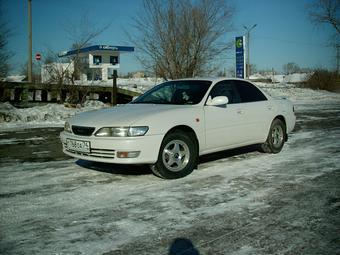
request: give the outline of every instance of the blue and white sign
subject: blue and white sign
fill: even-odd
[[[245,64],[245,38],[244,36],[240,36],[235,38],[236,57],[236,77],[239,78],[245,78],[245,73],[246,69]]]
[[[91,46],[79,49],[75,49],[68,51],[61,52],[58,56],[61,57],[65,57],[75,55],[77,55],[81,53],[86,53],[99,51],[116,52],[120,53],[127,52],[134,52],[134,47],[126,46],[120,46],[102,45],[95,45]]]

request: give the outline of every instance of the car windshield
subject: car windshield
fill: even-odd
[[[202,100],[208,89],[211,84],[211,81],[197,80],[181,80],[179,81],[171,81],[163,83],[153,88],[142,95],[132,102],[132,104],[162,104],[191,105],[198,104]]]

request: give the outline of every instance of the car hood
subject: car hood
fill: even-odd
[[[100,127],[117,126],[130,126],[142,119],[148,119],[149,116],[155,117],[164,118],[164,113],[171,111],[176,111],[182,108],[187,108],[193,106],[184,105],[165,105],[143,104],[127,104],[125,105],[117,106],[110,108],[103,109],[86,112],[78,114],[70,119],[69,121],[71,125],[88,126],[100,128]]]

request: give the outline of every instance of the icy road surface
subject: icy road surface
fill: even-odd
[[[282,152],[276,155],[264,154],[250,148],[228,151],[203,157],[198,169],[186,178],[172,181],[162,180],[152,175],[147,167],[126,167],[104,164],[98,164],[70,159],[62,154],[58,136],[60,129],[50,128],[0,132],[0,254],[155,254],[167,254],[174,239],[180,237],[190,239],[200,254],[252,255],[257,254],[340,254],[340,102],[318,105],[316,100],[314,105],[297,105],[297,127]]]

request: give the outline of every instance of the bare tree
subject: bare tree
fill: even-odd
[[[4,18],[4,17],[1,4],[0,5],[0,77],[6,77],[8,73],[10,67],[9,63],[10,53],[7,47],[8,42],[8,38],[10,35],[10,30],[7,22]]]
[[[47,77],[45,81],[47,83],[51,83],[56,84],[60,89],[64,84],[68,84],[69,97],[68,100],[71,103],[75,103],[79,101],[82,103],[84,102],[88,93],[89,89],[85,87],[80,88],[76,86],[76,81],[80,79],[80,74],[87,73],[89,68],[88,63],[85,59],[81,57],[80,50],[85,47],[89,46],[95,38],[105,31],[109,26],[109,24],[102,26],[98,26],[91,22],[87,13],[83,13],[80,18],[79,22],[76,24],[68,23],[64,28],[71,43],[71,49],[75,50],[76,54],[61,59],[58,54],[48,49],[43,68],[44,76]],[[78,98],[80,94],[82,98]]]
[[[332,26],[336,32],[334,36],[331,40],[330,46],[334,47],[336,54],[336,70],[339,75],[340,57],[340,4],[340,0],[314,0],[314,3],[309,5],[309,14],[312,22],[318,25],[323,24],[328,24]]]
[[[144,0],[144,10],[142,14],[135,19],[134,26],[138,33],[130,37],[140,52],[139,59],[146,69],[155,71],[156,75],[168,79],[172,79],[186,77],[190,77],[207,74],[215,70],[213,60],[232,45],[225,42],[221,44],[219,40],[231,29],[231,21],[233,14],[233,9],[223,0],[199,0],[195,1],[189,0]]]
[[[78,24],[65,25],[65,30],[71,42],[71,49],[78,51],[82,48],[89,46],[93,41],[97,37],[105,31],[109,27],[110,23],[102,26],[98,25],[94,23],[89,19],[90,15],[85,11],[80,17]],[[80,51],[78,53],[70,57],[69,56],[69,61],[73,63],[73,72],[71,72],[70,80],[74,85],[75,80],[79,80],[81,73],[86,73],[88,70],[88,64],[83,62],[79,55]]]
[[[299,73],[300,71],[300,67],[296,64],[294,62],[290,62],[288,63],[283,65],[283,70],[286,75],[295,73]]]
[[[61,86],[64,84],[68,84],[70,83],[69,78],[70,77],[72,72],[73,72],[73,65],[70,61],[70,63],[62,63],[60,59],[56,53],[51,50],[48,50],[44,59],[44,62],[42,70],[44,79],[43,82],[46,83],[52,83]]]
[[[322,24],[324,23],[329,24],[336,30],[337,34],[340,34],[340,0],[315,0],[313,4],[309,5],[309,14],[312,21],[313,22],[317,24]]]

